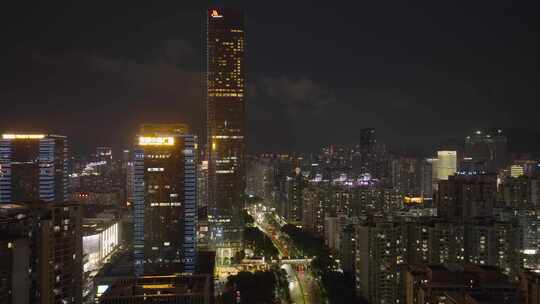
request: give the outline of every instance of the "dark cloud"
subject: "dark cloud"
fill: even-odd
[[[248,110],[251,122],[250,127],[256,130],[273,130],[264,137],[270,145],[283,147],[284,142],[290,149],[299,150],[305,150],[313,140],[314,134],[322,134],[324,123],[327,119],[326,115],[328,108],[336,106],[337,100],[333,91],[321,84],[304,76],[295,78],[284,76],[276,77],[262,76],[250,84],[249,89]]]
[[[256,91],[262,98],[266,98],[270,99],[286,108],[289,114],[295,117],[302,114],[313,115],[320,115],[326,106],[336,103],[336,98],[333,92],[319,84],[305,77],[297,78],[291,78],[284,76],[276,78],[268,77],[262,77],[255,84]]]
[[[96,144],[105,144],[119,147],[129,145],[140,123],[149,122],[186,122],[200,135],[203,129],[202,123],[204,119],[203,94],[203,76],[201,71],[185,67],[183,63],[194,59],[193,49],[184,40],[167,41],[158,48],[150,51],[155,55],[141,63],[124,57],[110,57],[82,51],[74,51],[60,54],[56,53],[48,54],[40,52],[19,53],[16,73],[18,79],[13,79],[8,92],[3,93],[3,99],[13,104],[10,117],[0,122],[0,129],[33,129],[70,135],[74,147],[87,149]],[[95,139],[97,131],[102,135]]]
[[[199,58],[199,54],[196,53],[196,51],[191,44],[184,40],[170,39],[163,42],[163,47],[157,49],[157,54],[154,56],[162,62],[168,64],[175,65],[179,65],[186,64],[190,61]]]

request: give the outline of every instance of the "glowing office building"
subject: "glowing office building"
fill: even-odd
[[[183,272],[194,272],[196,261],[197,182],[196,163],[197,148],[196,137],[188,133],[188,126],[181,124],[158,124],[156,125],[143,125],[137,138],[137,145],[133,166],[133,176],[134,242],[135,270],[137,275],[148,274],[162,274]]]
[[[119,246],[120,238],[120,234],[119,223],[111,219],[85,218],[82,225],[83,231],[83,237],[82,241],[83,247],[83,253],[85,257],[83,267],[84,273],[89,272],[98,271],[103,265],[103,264]]]
[[[245,143],[245,83],[244,52],[245,41],[243,13],[237,10],[218,8],[209,8],[207,14],[207,126],[209,157],[209,196],[208,209],[209,221],[212,226],[211,242],[217,247],[241,247],[242,241],[242,225],[239,221],[239,212],[243,206],[243,196],[245,188],[245,171],[244,167]]]
[[[448,180],[448,176],[454,175],[457,171],[457,151],[437,151],[437,160],[435,164],[435,173],[434,177],[438,180]]]
[[[0,203],[15,202],[34,202],[38,201],[59,203],[68,201],[68,149],[66,136],[38,134],[3,134],[0,138]]]
[[[510,176],[513,177],[519,177],[524,175],[524,167],[521,165],[511,165],[510,168]]]

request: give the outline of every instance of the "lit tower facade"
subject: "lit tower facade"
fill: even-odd
[[[240,220],[239,213],[243,205],[243,196],[245,188],[245,168],[244,164],[245,146],[245,90],[244,47],[245,42],[243,14],[240,10],[216,8],[209,8],[207,14],[207,126],[209,157],[209,166],[208,170],[209,192],[208,213],[212,231],[210,236],[211,242],[215,247],[238,248],[242,246],[242,224]]]
[[[3,134],[0,138],[0,203],[19,202],[33,202],[37,201],[61,203],[68,201],[68,145],[66,136],[39,134],[19,134]]]
[[[182,272],[194,273],[196,262],[197,193],[197,181],[196,164],[197,148],[196,137],[188,133],[188,127],[183,124],[154,124],[142,126],[138,137],[133,167],[134,246],[135,266],[136,275],[149,274],[168,274]]]
[[[457,151],[437,151],[437,159],[435,168],[436,172],[435,178],[439,180],[448,180],[448,177],[455,174],[457,171]]]

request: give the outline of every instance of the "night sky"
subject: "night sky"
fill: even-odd
[[[533,1],[430,1],[379,0],[367,1],[225,1],[227,5],[246,9],[248,104],[248,152],[310,151],[328,143],[353,144],[358,142],[360,128],[375,127],[383,141],[398,149],[404,147],[428,153],[431,149],[460,142],[469,130],[480,127],[495,127],[511,128],[511,149],[518,151],[529,149],[538,151],[539,134],[540,34],[538,5]],[[68,135],[75,153],[88,152],[97,145],[109,145],[118,148],[130,146],[140,122],[187,122],[203,139],[205,135],[204,61],[204,10],[211,2],[178,0],[174,1],[46,1],[2,8],[2,53],[0,57],[0,130],[37,130]]]

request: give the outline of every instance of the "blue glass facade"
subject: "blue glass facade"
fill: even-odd
[[[196,229],[197,225],[197,177],[196,166],[197,148],[196,135],[161,132],[141,137],[147,140],[146,144],[140,144],[138,149],[134,153],[133,201],[134,223],[134,242],[135,274],[139,276],[145,274],[160,275],[181,272],[194,273],[197,259]],[[164,138],[168,139],[164,142],[159,141]]]
[[[192,135],[188,135],[184,137],[184,143],[185,147],[184,152],[184,168],[185,178],[184,185],[185,189],[184,196],[184,242],[183,246],[184,256],[184,272],[194,273],[196,265],[196,252],[197,246],[196,242],[197,216],[197,183],[196,160],[196,138]]]
[[[68,200],[68,156],[67,140],[65,136],[50,135],[39,138],[8,138],[4,135],[0,142],[0,203],[6,203],[14,201],[23,201],[64,202]]]
[[[144,217],[145,205],[144,166],[144,150],[136,150],[134,153],[134,157],[133,200],[134,222],[134,248],[135,270],[135,274],[138,276],[143,275],[144,271]]]
[[[11,161],[12,157],[11,152],[11,140],[0,140],[0,203],[7,203],[11,202]]]

